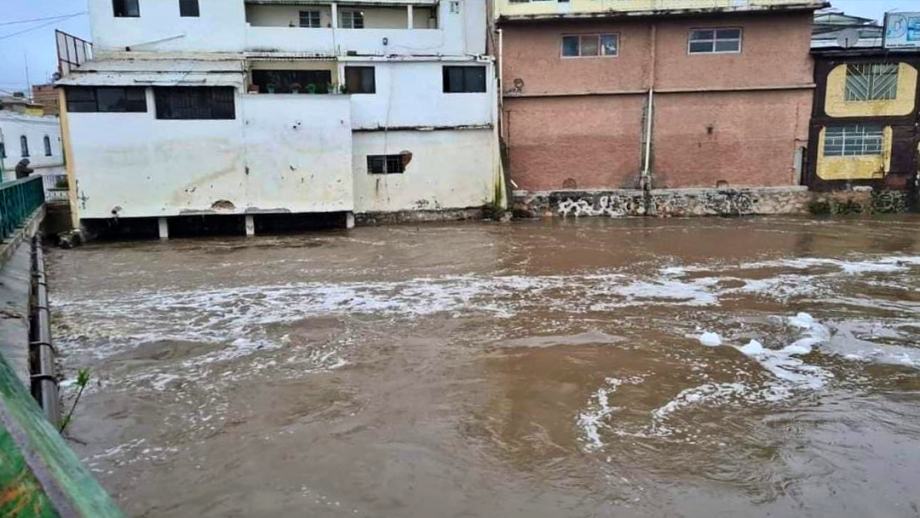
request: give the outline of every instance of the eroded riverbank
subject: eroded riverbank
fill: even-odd
[[[89,366],[98,380],[85,395],[71,433],[86,444],[74,446],[129,514],[140,516],[517,516],[780,515],[917,516],[920,490],[920,217],[847,220],[773,219],[597,220],[385,227],[298,236],[102,244],[50,254],[56,342],[70,371]],[[702,345],[703,333],[718,334],[721,346]]]

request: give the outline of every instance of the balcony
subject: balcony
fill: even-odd
[[[359,55],[382,55],[415,53],[436,54],[443,45],[443,36],[439,29],[436,6],[416,3],[407,3],[382,6],[377,3],[373,5],[358,3],[340,4],[336,3],[314,4],[279,5],[262,0],[247,3],[246,10],[247,23],[246,50],[256,52],[286,52],[316,55],[342,55],[351,53]]]

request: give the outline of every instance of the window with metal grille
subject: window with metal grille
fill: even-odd
[[[364,29],[364,14],[362,11],[352,10],[342,10],[339,14],[339,24],[340,28],[355,29]]]
[[[443,92],[448,93],[473,93],[486,92],[486,68],[483,66],[443,66]]]
[[[199,9],[199,4],[198,0],[179,0],[180,16],[183,17],[199,17],[200,14]]]
[[[45,156],[52,156],[52,150],[50,137],[46,135],[46,136],[43,137],[43,140]]]
[[[145,87],[70,87],[66,89],[67,107],[68,112],[147,112]]]
[[[347,94],[371,94],[375,93],[375,68],[372,66],[345,66],[345,82]]]
[[[396,154],[388,155],[367,155],[367,162],[368,174],[400,174],[404,172],[405,168],[402,155]]]
[[[320,11],[312,10],[310,11],[299,11],[299,26],[305,28],[321,28],[321,15]]]
[[[23,135],[20,137],[21,151],[21,156],[24,157],[30,157],[29,153],[28,140],[27,136]]]
[[[707,28],[705,29],[697,29],[691,30],[688,45],[688,50],[690,54],[716,53],[741,53],[742,29],[738,28]]]
[[[156,87],[154,91],[157,119],[191,120],[202,119],[235,119],[234,91],[233,87]]]
[[[113,0],[113,13],[115,17],[140,17],[139,8],[139,0]]]
[[[325,94],[329,92],[329,86],[332,81],[331,71],[327,70],[252,70],[252,84],[258,85],[261,93],[291,93],[295,90],[299,93],[308,93]]]
[[[591,34],[589,35],[568,35],[562,37],[562,57],[613,57],[618,55],[618,34]]]
[[[883,147],[883,128],[879,125],[842,125],[838,126],[830,126],[825,129],[824,146],[824,155],[828,157],[853,156],[864,156],[881,155]]]
[[[866,63],[864,64],[851,64],[847,66],[847,73],[845,91],[845,101],[853,101],[893,100],[897,98],[898,75],[899,68],[898,64],[880,63]]]

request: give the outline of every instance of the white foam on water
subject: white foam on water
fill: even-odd
[[[709,404],[718,404],[746,396],[752,389],[743,383],[708,383],[699,386],[683,390],[669,402],[659,407],[651,412],[652,422],[650,433],[657,436],[672,435],[675,430],[664,424],[667,419],[677,412],[688,407]]]
[[[722,345],[722,339],[720,335],[716,333],[712,332],[703,332],[698,338],[699,342],[703,345],[709,347],[718,347]]]
[[[597,389],[590,399],[588,409],[577,416],[576,421],[577,426],[582,430],[586,443],[586,450],[593,451],[603,448],[604,444],[600,434],[601,429],[610,426],[607,422],[608,417],[619,409],[610,405],[610,397],[622,384],[638,384],[644,381],[642,377],[635,376],[627,378],[605,378],[605,385]]]

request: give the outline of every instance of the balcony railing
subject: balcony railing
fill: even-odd
[[[34,176],[0,184],[0,238],[6,239],[15,232],[17,228],[24,224],[45,202],[43,182],[40,176]]]

